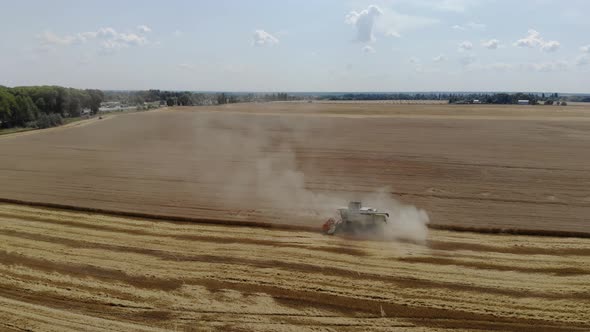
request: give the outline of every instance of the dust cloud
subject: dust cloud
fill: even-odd
[[[346,207],[350,200],[361,200],[363,204],[390,213],[389,223],[382,230],[372,236],[387,240],[401,240],[423,243],[427,239],[429,218],[426,212],[413,206],[404,204],[393,198],[389,188],[381,188],[372,193],[352,193],[338,190],[317,192],[307,188],[305,175],[301,169],[297,156],[297,144],[307,139],[311,127],[308,119],[299,116],[294,122],[291,116],[266,116],[229,114],[210,114],[202,113],[195,124],[196,130],[195,153],[207,156],[199,161],[211,164],[200,169],[208,170],[197,175],[220,184],[217,187],[223,200],[229,204],[251,203],[245,207],[261,211],[274,211],[276,216],[278,210],[281,220],[269,220],[275,222],[292,222],[309,226],[319,226],[329,218],[337,216],[337,208]]]

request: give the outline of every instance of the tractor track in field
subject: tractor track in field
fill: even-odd
[[[183,222],[205,224],[233,226],[256,227],[270,229],[291,230],[316,232],[321,228],[317,226],[291,225],[282,223],[262,222],[258,222],[249,220],[196,218],[192,217],[172,215],[156,215],[156,214],[105,209],[79,206],[65,204],[25,201],[0,197],[0,203],[25,205],[35,207],[59,209],[90,213],[98,213],[116,216],[157,220],[169,222]],[[582,232],[551,230],[512,228],[474,227],[456,225],[434,224],[429,224],[428,227],[432,229],[489,234],[506,234],[557,237],[567,237],[590,238],[590,232]]]
[[[6,330],[77,330],[82,319],[92,326],[115,331],[172,329],[197,330],[229,330],[252,329],[272,331],[336,328],[346,330],[384,331],[402,327],[408,330],[478,329],[516,331],[549,331],[588,330],[590,286],[587,282],[590,272],[585,266],[590,258],[588,239],[564,238],[559,242],[547,237],[459,233],[432,230],[427,245],[356,240],[323,236],[315,232],[244,226],[170,222],[95,213],[0,203],[0,315]]]
[[[590,235],[587,217],[590,211],[589,176],[590,115],[586,106],[527,108],[493,106],[290,103],[270,103],[170,109],[119,116],[74,126],[3,136],[0,140],[0,331],[75,331],[86,330],[125,331],[251,331],[394,331],[498,330],[507,331],[590,331]],[[428,212],[431,221],[425,243],[395,242],[346,236],[324,236],[319,233],[325,207],[360,199],[382,191]]]
[[[2,197],[13,203],[43,203],[47,206],[143,217],[205,222],[243,222],[251,226],[290,225],[303,230],[311,221],[285,217],[303,206],[275,206],[275,195],[254,195],[269,179],[254,184],[247,179],[255,178],[257,161],[266,158],[275,163],[291,162],[288,170],[306,175],[301,184],[305,190],[347,198],[371,193],[388,186],[390,193],[408,203],[429,211],[432,226],[451,230],[536,235],[589,237],[587,215],[590,208],[588,154],[582,153],[590,143],[590,121],[586,106],[562,108],[543,107],[533,112],[512,106],[464,107],[456,105],[325,104],[272,103],[268,104],[239,104],[220,107],[177,108],[132,114],[123,114],[105,121],[92,121],[85,125],[0,138],[0,180],[3,184]],[[273,174],[270,179],[281,179]]]

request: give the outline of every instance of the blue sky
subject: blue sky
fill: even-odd
[[[259,91],[530,91],[590,92],[590,21],[586,16],[590,11],[590,0],[522,0],[401,0],[233,1],[1,1],[4,14],[0,24],[0,84],[7,86],[53,84],[82,88]]]

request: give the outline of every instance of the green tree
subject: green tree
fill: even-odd
[[[99,110],[101,104],[104,99],[104,94],[102,91],[98,90],[88,89],[86,91],[89,96],[89,99],[87,107],[90,108],[92,114],[97,114]]]
[[[222,93],[217,96],[217,103],[220,104],[226,104],[227,102],[227,98],[225,94],[226,93]]]
[[[12,115],[12,120],[13,126],[25,126],[29,122],[36,120],[38,113],[38,109],[29,96],[18,95],[15,99],[15,106],[14,111]]]
[[[39,110],[44,111],[46,110],[46,106],[45,101],[42,97],[40,97],[36,99],[35,103],[38,109]]]
[[[176,98],[172,97],[167,97],[166,102],[167,106],[172,106],[176,105]]]
[[[0,88],[0,127],[9,127],[13,126],[11,120],[13,113],[14,108],[15,110],[16,105],[16,101],[13,95],[6,89]]]
[[[178,99],[179,104],[183,106],[192,105],[191,97],[190,94],[186,93],[183,93]]]

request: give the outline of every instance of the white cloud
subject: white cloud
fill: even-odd
[[[540,33],[535,30],[532,29],[528,30],[528,35],[524,38],[520,39],[515,42],[515,46],[532,48],[540,45],[544,42],[543,41],[540,36]]]
[[[545,41],[541,36],[539,32],[533,29],[528,29],[528,35],[524,38],[520,39],[515,42],[514,45],[520,47],[525,47],[534,48],[539,47],[542,51],[549,52],[553,52],[559,49],[560,45],[559,41]]]
[[[373,42],[375,39],[373,32],[375,24],[376,19],[383,14],[383,11],[378,7],[374,5],[370,5],[368,8],[363,10],[359,12],[353,11],[348,14],[345,18],[345,22],[355,26],[357,30],[356,41],[367,43],[368,42]]]
[[[362,49],[363,52],[369,54],[377,53],[376,52],[376,50],[372,47],[368,45],[365,45]]]
[[[493,39],[486,41],[482,42],[482,44],[481,45],[486,48],[492,50],[497,49],[499,45],[499,40],[495,39]]]
[[[279,41],[276,37],[265,31],[260,29],[254,31],[252,44],[255,46],[262,46],[275,45],[279,43]]]
[[[559,49],[560,45],[560,43],[556,41],[548,41],[541,46],[541,50],[547,52],[553,52]]]
[[[452,26],[452,29],[457,30],[465,30],[465,27],[464,27],[460,25],[456,25]]]
[[[590,53],[590,45],[588,45],[580,47],[580,51],[584,52],[585,53]]]
[[[137,26],[137,29],[142,33],[148,33],[152,31],[148,26],[144,25],[141,25]]]
[[[465,51],[472,50],[473,48],[473,44],[471,42],[467,41],[464,41],[459,44],[459,50],[461,51]]]
[[[440,54],[440,55],[434,57],[433,60],[435,62],[441,62],[446,61],[446,56],[444,54]]]
[[[408,59],[409,63],[415,64],[419,64],[420,62],[420,60],[416,57],[412,57]]]
[[[401,37],[403,32],[418,29],[438,23],[438,20],[426,17],[416,16],[403,14],[389,8],[381,8],[375,5],[371,5],[367,8],[359,12],[353,11],[346,16],[345,23],[353,25],[356,29],[356,34],[355,41],[366,43],[375,41],[375,34],[380,34],[392,37]]]
[[[44,46],[70,46],[70,45],[86,43],[92,40],[100,41],[100,45],[103,51],[111,51],[115,49],[133,46],[140,46],[148,43],[147,37],[133,33],[118,33],[115,29],[108,27],[104,28],[101,28],[96,31],[84,32],[78,33],[71,35],[59,36],[48,31],[46,31],[38,36]],[[150,31],[144,30],[144,34]],[[142,26],[148,29],[148,27]]]

